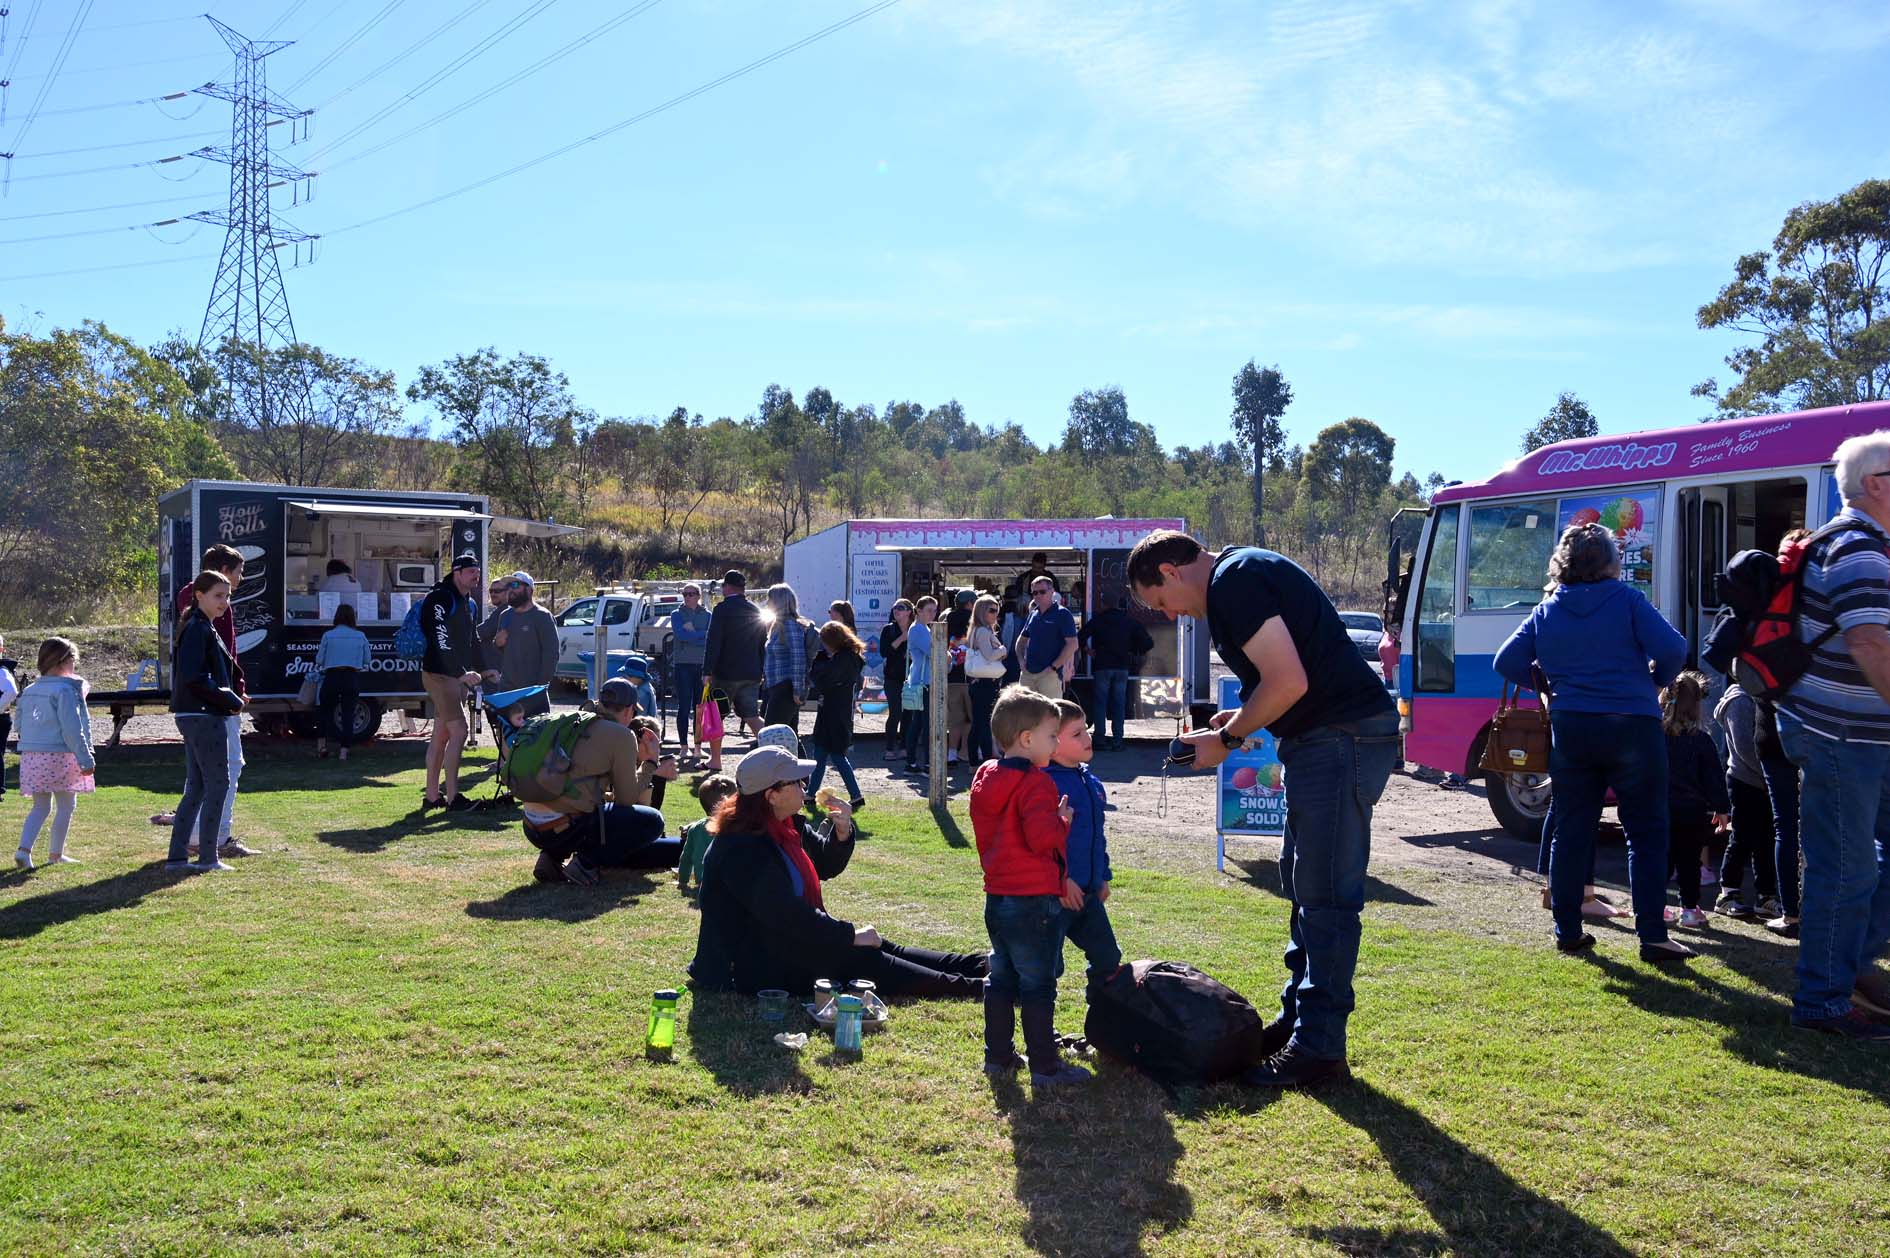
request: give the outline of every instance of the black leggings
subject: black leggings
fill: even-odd
[[[883,941],[878,949],[853,948],[840,973],[820,976],[840,981],[866,979],[874,982],[881,997],[907,996],[981,999],[989,965],[989,953],[953,954]]]
[[[1742,893],[1748,864],[1754,871],[1757,897],[1762,900],[1775,897],[1778,890],[1778,872],[1775,851],[1775,828],[1771,802],[1766,787],[1729,778],[1732,832],[1720,871],[1722,892]]]
[[[360,675],[354,668],[330,668],[323,673],[318,690],[318,706],[322,736],[335,739],[342,748],[349,748],[354,742],[354,719],[360,692]]]
[[[1712,814],[1676,808],[1669,817],[1669,869],[1677,879],[1682,907],[1692,909],[1700,908],[1702,859],[1713,837]]]

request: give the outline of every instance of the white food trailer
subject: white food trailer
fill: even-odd
[[[1156,529],[1187,530],[1183,519],[1104,519],[1065,520],[848,520],[786,546],[783,577],[796,591],[803,615],[820,620],[832,601],[843,598],[853,603],[860,635],[869,647],[869,672],[878,676],[877,638],[897,598],[933,594],[944,603],[951,589],[973,587],[1003,599],[1012,596],[1022,577],[1041,559],[1079,623],[1127,595],[1126,559],[1136,542]],[[1182,715],[1192,699],[1208,700],[1206,636],[1190,632],[1188,621],[1174,622],[1131,603],[1131,612],[1147,629],[1156,644],[1132,677],[1133,705],[1145,715]]]

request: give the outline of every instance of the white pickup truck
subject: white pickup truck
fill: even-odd
[[[669,638],[667,606],[658,613],[656,605],[635,592],[623,591],[579,598],[555,615],[559,649],[555,675],[580,684],[586,681],[589,673],[579,655],[597,650],[600,607],[608,651],[634,650],[650,656],[654,662],[665,658]]]

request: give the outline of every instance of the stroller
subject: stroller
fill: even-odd
[[[493,731],[498,757],[494,777],[494,794],[476,806],[479,811],[492,811],[510,807],[515,801],[505,787],[505,772],[517,731],[509,723],[504,714],[508,708],[545,693],[549,689],[544,684],[503,691],[481,693],[481,703],[487,725]]]

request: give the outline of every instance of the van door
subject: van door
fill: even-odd
[[[1730,492],[1726,487],[1713,486],[1685,489],[1680,494],[1682,529],[1682,569],[1678,625],[1689,644],[1688,666],[1697,667],[1704,637],[1709,633],[1722,607],[1717,582],[1729,556]]]

